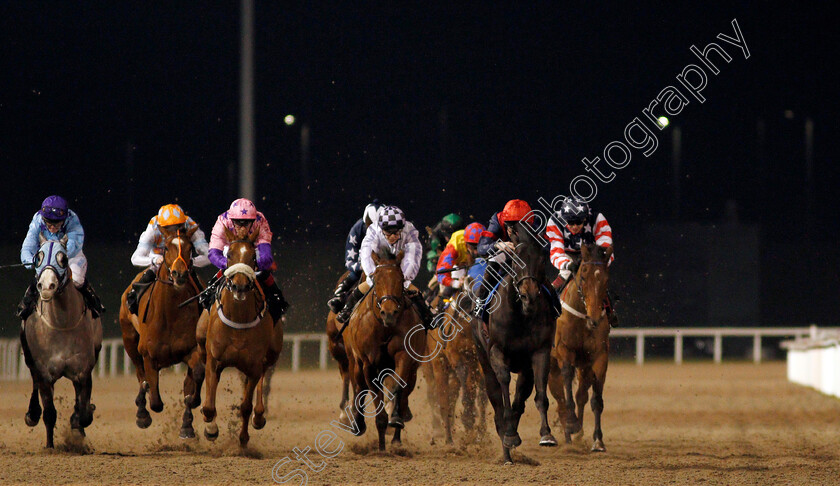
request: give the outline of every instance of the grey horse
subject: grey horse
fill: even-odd
[[[47,433],[47,448],[54,448],[53,439],[57,413],[53,402],[54,384],[59,378],[65,377],[73,382],[76,396],[74,411],[70,419],[71,427],[84,436],[84,428],[92,423],[95,406],[90,403],[92,386],[92,371],[98,359],[102,341],[102,326],[99,318],[93,318],[90,310],[86,306],[82,295],[72,283],[66,250],[67,236],[58,241],[48,240],[41,236],[41,246],[34,262],[39,297],[34,311],[23,323],[21,338],[26,363],[32,375],[33,388],[25,421],[32,428],[39,422],[42,410],[38,400],[39,391],[43,405],[43,418]]]

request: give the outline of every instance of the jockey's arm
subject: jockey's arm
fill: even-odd
[[[40,216],[36,213],[31,222],[21,248],[20,258],[22,263],[28,264],[33,262],[35,254],[39,251]]]
[[[404,287],[408,288],[419,271],[422,258],[422,245],[420,241],[418,232],[411,223],[406,223],[406,227],[403,231],[403,237],[407,239],[404,248],[405,253],[401,264],[401,268],[404,276]]]
[[[371,256],[372,252],[378,251],[377,244],[379,230],[374,228],[371,224],[362,242],[359,252],[359,258],[361,263],[361,267],[366,276],[366,281],[370,286],[373,283],[372,278],[376,266]]]
[[[82,250],[84,242],[84,231],[77,214],[70,210],[68,216],[65,222],[65,233],[68,238],[66,247],[68,258],[73,258]]]
[[[566,253],[565,248],[565,244],[562,231],[552,218],[546,228],[546,234],[550,243],[550,261],[554,267],[561,271],[561,275],[565,272],[568,277],[568,265],[572,262]]]
[[[152,261],[154,246],[154,228],[149,224],[141,235],[139,239],[138,245],[131,257],[131,261],[132,265],[140,267],[147,267],[152,265]]]
[[[612,232],[611,227],[607,221],[603,214],[599,213],[596,219],[595,226],[593,230],[593,234],[596,244],[605,248],[613,245]],[[614,252],[609,259],[608,266],[614,261]]]
[[[447,270],[453,268],[457,259],[457,251],[455,247],[450,245],[447,245],[440,257],[438,261],[436,271]],[[454,285],[453,284],[452,272],[447,272],[443,273],[438,273],[436,276],[441,285],[449,287]]]

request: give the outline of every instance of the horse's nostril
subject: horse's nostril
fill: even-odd
[[[42,289],[42,284],[39,282],[37,285],[37,289],[40,290]]]
[[[52,290],[56,288],[56,285],[53,283],[52,283],[49,285],[49,289]]]

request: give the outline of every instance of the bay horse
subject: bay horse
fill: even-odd
[[[385,433],[388,426],[395,428],[392,444],[401,445],[401,432],[406,422],[412,419],[408,403],[408,399],[416,384],[417,373],[420,363],[411,356],[405,346],[422,353],[426,349],[425,332],[416,332],[421,319],[404,294],[404,278],[400,265],[405,253],[401,251],[397,256],[372,254],[376,269],[372,277],[374,284],[352,315],[344,334],[344,340],[349,360],[349,368],[354,397],[347,409],[354,435],[360,436],[366,432],[365,416],[375,416],[380,451],[385,451]],[[393,405],[389,416],[384,404],[385,394]],[[365,411],[366,406],[372,404],[375,409],[371,415]],[[390,386],[384,383],[388,378]]]
[[[71,427],[85,437],[85,428],[91,425],[95,406],[91,403],[92,383],[92,371],[98,359],[102,341],[102,328],[100,318],[95,318],[86,306],[82,295],[73,283],[66,247],[67,235],[59,241],[45,239],[41,234],[40,239],[41,245],[34,262],[39,296],[34,312],[26,319],[21,336],[25,361],[30,371],[33,382],[33,388],[25,421],[28,426],[33,427],[39,422],[42,410],[37,398],[39,392],[43,406],[43,418],[47,436],[46,448],[54,448],[54,431],[57,415],[53,398],[55,382],[64,376],[73,382],[76,397],[73,414],[70,419]]]
[[[155,280],[139,299],[137,316],[128,310],[127,296],[135,282],[139,280],[144,271],[139,272],[121,296],[119,321],[126,352],[134,364],[136,376],[140,386],[135,402],[137,406],[136,425],[143,430],[151,425],[152,419],[146,407],[146,394],[148,391],[151,411],[160,413],[164,407],[159,388],[159,374],[161,370],[181,362],[188,365],[183,387],[185,409],[179,436],[183,439],[195,438],[192,410],[200,404],[200,393],[205,374],[196,343],[196,327],[201,311],[198,302],[179,309],[180,303],[199,294],[198,282],[193,282],[190,276],[192,245],[191,239],[197,227],[185,232],[164,233],[165,239],[164,259],[157,271]]]
[[[552,394],[558,402],[557,409],[560,421],[564,426],[566,443],[571,443],[571,436],[582,430],[584,409],[589,398],[588,391],[591,385],[593,391],[591,406],[594,415],[593,452],[605,452],[601,427],[601,415],[604,407],[603,390],[608,366],[610,325],[605,315],[602,303],[606,297],[609,276],[608,263],[613,251],[612,246],[605,248],[592,244],[581,246],[581,261],[573,279],[566,286],[560,299],[565,312],[557,320],[555,343],[549,384]],[[578,383],[576,394],[572,397],[572,387],[576,371]]]
[[[349,362],[343,336],[339,336],[340,324],[336,320],[336,315],[331,309],[327,316],[326,327],[326,332],[328,339],[328,348],[330,355],[338,362],[339,371],[342,382],[339,420],[345,420],[346,416],[345,409],[349,400],[350,377],[349,368]],[[347,270],[342,276],[339,282],[343,281],[349,273]],[[366,278],[363,273],[362,279]]]
[[[196,332],[201,358],[205,363],[207,386],[206,398],[201,410],[206,424],[204,434],[207,439],[215,440],[220,432],[216,423],[216,393],[222,371],[228,367],[234,367],[245,375],[243,398],[239,408],[242,421],[239,437],[240,445],[245,448],[249,440],[248,424],[253,410],[253,427],[258,430],[266,426],[263,388],[265,374],[277,361],[283,346],[283,324],[279,317],[275,323],[267,308],[266,298],[257,281],[256,272],[256,252],[254,244],[259,235],[257,231],[244,240],[238,240],[230,230],[225,229],[226,238],[231,242],[227,257],[227,268],[224,273],[225,280],[211,309],[201,315]],[[253,405],[255,390],[257,404]]]
[[[486,416],[487,396],[484,381],[478,359],[478,350],[472,336],[467,332],[455,332],[455,334],[437,354],[433,360],[424,366],[429,388],[428,396],[434,412],[433,428],[440,419],[447,444],[452,444],[452,426],[456,405],[460,394],[463,409],[460,419],[468,435],[475,431],[475,439],[480,440],[486,432]],[[468,329],[470,324],[473,304],[469,299],[460,298],[461,289],[451,296],[449,305],[444,312],[445,317],[440,322],[457,322],[457,329]],[[432,355],[436,347],[442,344],[450,333],[443,324],[428,332],[427,355]],[[471,285],[469,277],[465,285]]]
[[[521,222],[516,222],[515,251],[508,258],[517,264],[510,264],[514,272],[508,272],[497,288],[499,306],[490,314],[488,330],[489,340],[485,342],[480,328],[484,324],[478,317],[473,320],[473,335],[479,350],[478,355],[484,374],[488,397],[494,409],[496,430],[501,439],[505,464],[513,464],[509,450],[522,444],[518,429],[520,419],[525,409],[525,401],[536,388],[535,401],[541,420],[539,445],[544,446],[557,446],[556,439],[552,436],[547,417],[548,403],[547,384],[555,324],[552,300],[546,289],[546,256],[542,248],[531,235]],[[513,404],[510,399],[510,389],[511,373],[519,373]]]

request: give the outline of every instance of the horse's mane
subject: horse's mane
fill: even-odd
[[[590,253],[590,258],[596,261],[602,261],[606,259],[606,248],[596,244],[586,244]]]
[[[380,259],[385,260],[396,260],[397,256],[388,249],[382,249],[376,253],[378,255]]]

